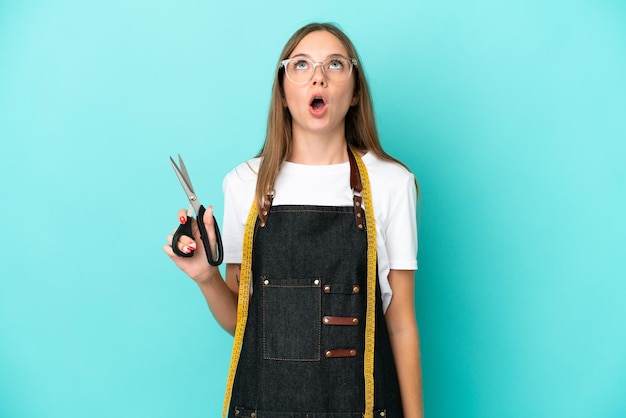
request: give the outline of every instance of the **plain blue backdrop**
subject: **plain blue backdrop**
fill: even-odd
[[[207,1],[152,1],[4,0],[0,2],[0,232],[0,418],[215,417],[220,413],[232,341],[214,322],[198,289],[161,252],[166,236],[176,225],[176,211],[187,204],[167,158],[182,153],[200,196],[222,216],[221,179],[232,167],[255,154],[263,142],[272,79],[281,46],[298,27],[313,20],[339,22],[358,47],[372,89],[383,146],[413,169],[421,184],[420,270],[416,275],[416,306],[421,339],[427,418],[626,417],[626,283],[623,271],[626,201],[626,3],[620,0],[398,1],[227,2]]]

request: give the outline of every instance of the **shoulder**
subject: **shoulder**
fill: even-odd
[[[239,165],[226,174],[223,181],[223,190],[225,202],[225,208],[227,205],[229,210],[239,210],[232,208],[241,207],[249,207],[255,193],[258,170],[260,163],[260,158],[254,158]]]
[[[260,156],[246,161],[240,164],[230,171],[225,177],[230,180],[247,182],[248,181],[256,181],[258,170],[260,165],[261,159]]]
[[[228,173],[226,175],[224,179],[224,188],[230,187],[231,188],[249,187],[251,184],[255,186],[261,158],[257,157],[242,163],[237,166]]]
[[[371,152],[369,152],[362,157],[362,159],[367,169],[373,191],[377,189],[382,189],[392,194],[403,191],[409,186],[414,187],[415,181],[415,177],[410,171],[400,164],[393,161],[383,160]]]

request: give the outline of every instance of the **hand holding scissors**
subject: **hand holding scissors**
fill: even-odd
[[[221,264],[223,260],[223,246],[217,221],[213,218],[215,227],[217,260],[213,257],[206,228],[203,221],[203,217],[205,213],[205,208],[199,201],[195,193],[185,166],[183,161],[179,154],[180,169],[170,156],[170,160],[176,174],[190,202],[190,207],[189,211],[193,210],[196,215],[198,227],[200,231],[200,235],[205,251],[208,263],[213,266],[217,266]],[[182,234],[194,239],[192,232],[191,219],[188,215],[186,223],[180,225],[174,234],[172,241],[172,249],[175,254],[182,257],[189,257],[193,256],[193,250],[188,253],[181,252],[177,247],[177,243]]]

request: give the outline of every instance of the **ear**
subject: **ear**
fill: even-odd
[[[351,106],[354,106],[358,104],[359,103],[359,99],[358,95],[355,94],[352,99],[351,104]]]

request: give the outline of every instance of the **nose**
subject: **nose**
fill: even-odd
[[[314,67],[314,72],[312,78],[312,84],[315,85],[325,85],[326,83],[326,79],[325,74],[324,74],[322,65],[316,65],[318,66]]]

